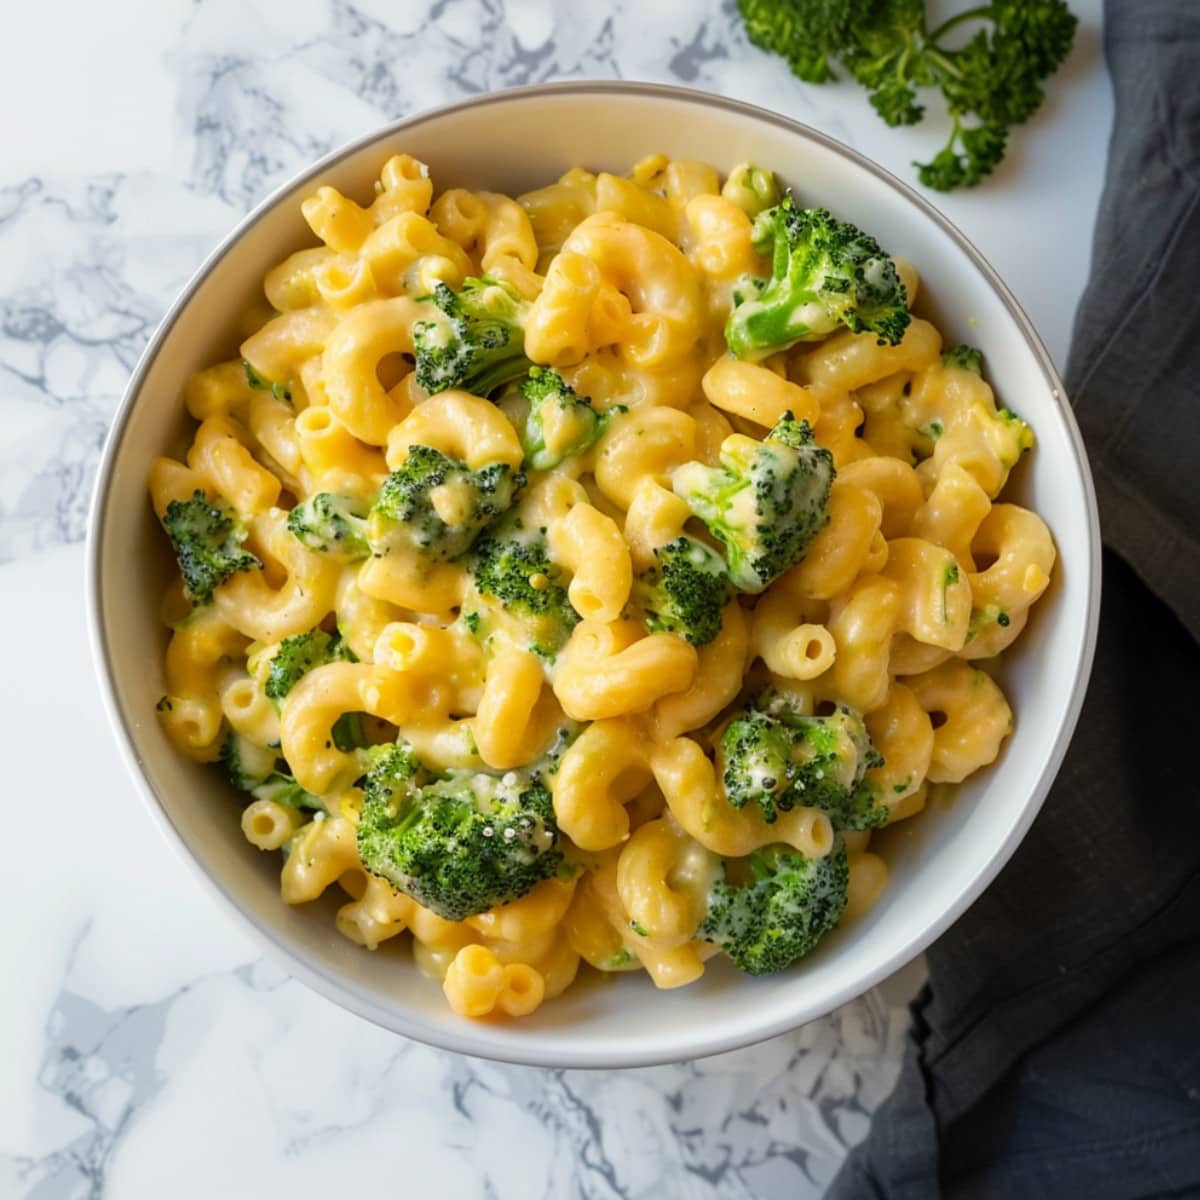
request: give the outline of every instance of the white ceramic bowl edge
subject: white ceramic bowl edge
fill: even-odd
[[[1099,531],[1084,447],[1051,361],[1023,311],[979,253],[917,192],[822,134],[752,106],[672,87],[604,82],[545,85],[486,96],[405,119],[335,152],[265,199],[207,259],[166,316],[137,366],[105,447],[91,514],[87,584],[92,642],[105,703],[120,747],[149,809],[169,839],[298,977],[338,1003],[399,1033],[464,1053],[543,1066],[620,1067],[680,1060],[724,1051],[771,1036],[828,1012],[898,969],[946,929],[996,876],[1034,819],[1062,760],[1079,713],[1093,654],[1099,607]],[[395,953],[366,953],[335,933],[331,903],[290,910],[279,898],[277,866],[242,840],[234,804],[217,772],[178,757],[160,732],[152,707],[163,690],[158,599],[167,559],[145,495],[145,470],[153,454],[182,450],[188,422],[179,395],[189,372],[236,351],[235,302],[251,296],[267,267],[312,239],[299,214],[299,200],[321,182],[365,198],[386,155],[402,149],[430,163],[438,187],[461,185],[516,192],[548,181],[572,164],[622,171],[651,150],[714,162],[720,169],[748,159],[774,168],[800,195],[862,225],[922,270],[927,309],[948,336],[982,345],[997,393],[1033,423],[1039,446],[1021,470],[1010,495],[1038,510],[1052,526],[1061,556],[1053,586],[1002,676],[1017,715],[1017,727],[998,764],[964,786],[951,807],[904,823],[891,840],[893,878],[876,911],[830,939],[812,959],[783,975],[752,981],[723,966],[679,992],[657,993],[645,978],[630,977],[572,992],[523,1023],[470,1024],[447,1011],[439,989]]]

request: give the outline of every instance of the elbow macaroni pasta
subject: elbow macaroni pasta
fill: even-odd
[[[337,930],[370,951],[409,934],[418,966],[439,980],[454,1012],[475,1019],[524,1018],[572,985],[581,962],[607,974],[644,969],[660,989],[695,981],[718,947],[698,937],[715,884],[756,850],[781,845],[811,861],[846,851],[848,917],[866,912],[887,889],[887,856],[868,830],[839,832],[823,807],[800,805],[774,815],[729,803],[714,747],[746,686],[775,685],[807,716],[845,705],[861,714],[875,752],[861,778],[892,824],[922,811],[930,784],[955,784],[996,759],[1014,721],[993,663],[1022,632],[1055,567],[1054,539],[1039,515],[998,497],[1032,435],[997,402],[982,375],[943,357],[940,331],[916,316],[896,346],[845,329],[753,364],[726,355],[722,330],[739,288],[769,272],[752,239],[752,224],[773,193],[746,163],[723,180],[711,165],[647,156],[626,177],[577,169],[519,198],[453,187],[438,194],[424,164],[402,154],[386,161],[369,204],[322,186],[300,206],[319,245],[295,251],[264,277],[269,314],[240,346],[240,359],[204,368],[185,383],[182,400],[198,426],[183,460],[156,459],[148,483],[158,517],[200,492],[242,526],[255,569],[237,569],[200,602],[173,585],[162,607],[170,629],[159,714],[166,737],[191,758],[212,763],[235,744],[249,795],[240,823],[251,846],[284,854],[280,894],[292,905],[341,889]],[[507,774],[542,763],[566,860],[515,901],[451,922],[363,866],[356,832],[364,804],[362,748],[342,744],[338,728],[354,716],[369,743],[406,740],[429,770]],[[671,478],[684,463],[718,464],[726,438],[761,440],[786,414],[807,422],[836,467],[825,519],[800,560],[757,595],[728,594],[716,634],[699,647],[643,617],[636,582],[678,538],[704,536]],[[472,472],[513,472],[525,525],[544,536],[549,565],[530,588],[561,586],[577,619],[555,657],[499,602],[481,602],[463,556],[432,556],[416,542],[357,554],[315,550],[290,527],[289,510],[319,493],[336,493],[360,516],[417,447],[431,448]],[[532,469],[523,442],[524,410],[458,389],[426,394],[414,369],[414,328],[430,319],[430,291],[485,274],[522,300],[525,356],[556,370],[604,416],[595,445],[547,470]],[[283,640],[315,630],[340,638],[342,656],[309,667],[280,694],[271,665]],[[448,529],[468,521],[467,495],[453,481],[430,491],[430,506]],[[896,260],[911,306],[920,280],[914,267]],[[468,623],[468,599],[486,613],[486,633]]]

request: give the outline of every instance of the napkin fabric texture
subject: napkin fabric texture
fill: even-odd
[[[1075,737],[1047,803],[1024,842],[989,890],[928,953],[929,982],[913,1005],[914,1023],[896,1090],[876,1114],[867,1140],[851,1153],[828,1193],[830,1200],[928,1200],[940,1196],[978,1200],[1128,1200],[1135,1197],[1200,1197],[1200,574],[1200,3],[1195,0],[1106,0],[1105,48],[1117,104],[1090,281],[1077,314],[1066,384],[1088,447],[1099,496],[1104,552],[1102,617],[1094,670]]]

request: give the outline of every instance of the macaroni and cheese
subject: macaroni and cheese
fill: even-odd
[[[318,244],[290,254],[263,281],[270,313],[232,359],[189,379],[183,399],[197,426],[185,458],[154,461],[148,486],[181,568],[161,610],[169,630],[160,722],[183,754],[221,766],[243,797],[242,832],[260,850],[282,852],[281,897],[291,905],[338,893],[337,930],[368,950],[410,933],[416,960],[464,1017],[520,1018],[570,987],[583,962],[602,973],[644,970],[661,989],[693,982],[719,952],[748,974],[781,970],[813,950],[844,915],[864,912],[887,887],[874,831],[920,813],[933,785],[957,783],[996,759],[1014,719],[991,665],[1021,633],[1055,566],[1054,541],[1040,516],[999,497],[1033,432],[995,399],[977,350],[945,346],[936,327],[912,312],[918,272],[859,230],[782,192],[768,169],[645,158],[625,177],[577,169],[525,196],[436,188],[424,164],[402,154],[386,161],[369,204],[322,186],[301,205]]]

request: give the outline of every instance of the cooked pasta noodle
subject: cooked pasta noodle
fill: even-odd
[[[990,663],[1020,635],[1055,566],[1054,539],[1038,514],[997,498],[1033,433],[997,401],[969,348],[946,352],[935,325],[909,313],[919,276],[858,232],[857,253],[873,254],[858,274],[895,300],[888,325],[845,318],[854,282],[814,289],[780,327],[770,251],[826,215],[797,211],[767,170],[741,163],[724,178],[711,165],[647,156],[626,177],[577,169],[523,197],[436,187],[424,164],[401,154],[384,163],[373,199],[320,187],[300,208],[319,245],[298,249],[265,275],[270,317],[242,343],[240,360],[211,365],[184,383],[182,401],[198,425],[183,461],[155,460],[149,490],[182,568],[162,608],[171,625],[159,712],[164,733],[192,759],[220,762],[245,797],[241,828],[252,847],[283,852],[282,899],[300,905],[340,889],[337,930],[369,950],[407,938],[457,1014],[478,1020],[525,1018],[571,985],[582,962],[601,972],[645,971],[661,989],[691,983],[721,949],[749,973],[780,969],[809,951],[843,914],[856,918],[886,893],[888,866],[871,831],[922,811],[929,784],[958,783],[1000,755],[1014,717]]]

